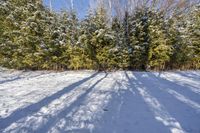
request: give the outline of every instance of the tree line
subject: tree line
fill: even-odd
[[[127,69],[136,70],[160,70],[179,69],[183,70],[188,69],[200,69],[200,4],[194,4],[187,7],[179,4],[181,11],[176,8],[171,9],[169,5],[164,9],[154,3],[148,4],[148,2],[132,7],[125,6],[123,11],[115,6],[116,14],[106,8],[105,3],[101,2],[95,9],[89,9],[86,16],[83,20],[78,19],[76,10],[64,11],[57,13],[44,6],[42,0],[2,0],[0,3],[0,65],[5,67],[17,69],[46,70],[73,70],[84,69],[107,70]]]

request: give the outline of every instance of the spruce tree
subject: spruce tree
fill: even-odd
[[[191,64],[189,64],[193,66],[190,66],[194,69],[199,69],[200,67],[200,5],[198,5],[194,7],[188,16],[187,21],[187,28],[188,34],[186,39],[188,40],[188,44],[191,51],[190,56],[190,58]]]
[[[137,9],[136,9],[135,13],[131,15],[130,21],[131,25],[130,37],[132,50],[131,49],[132,54],[131,65],[132,63],[132,68],[137,69],[141,69],[146,70],[148,65],[148,50],[150,45],[149,28],[149,17],[148,10],[143,8],[139,8]]]
[[[90,12],[90,13],[87,18],[83,23],[85,30],[82,34],[80,38],[81,38],[81,43],[84,43],[84,47],[86,52],[87,52],[89,59],[92,60],[93,68],[99,70],[104,69],[108,67],[109,54],[109,50],[111,43],[112,38],[111,34],[107,25],[106,17],[106,13],[104,9],[103,8],[99,8],[95,14],[94,14]]]
[[[168,33],[168,38],[167,42],[172,46],[172,54],[170,58],[170,65],[171,69],[184,69],[184,67],[190,62],[188,62],[190,59],[190,53],[191,51],[187,42],[187,36],[188,32],[186,28],[187,25],[185,20],[186,16],[183,14],[176,16],[168,20],[168,25],[170,26],[166,29]]]
[[[130,67],[130,57],[128,52],[128,48],[126,44],[125,46],[124,34],[125,36],[124,32],[125,32],[124,26],[121,22],[117,17],[114,17],[112,23],[112,27],[111,27],[112,29],[114,38],[113,39],[113,44],[114,44],[112,49],[110,49],[110,51],[112,56],[111,60],[112,58],[112,65],[110,66],[113,66],[115,68],[120,68],[125,69],[129,67]]]
[[[166,43],[168,42],[167,41],[165,29],[165,24],[164,15],[159,12],[156,12],[152,10],[150,10],[148,14],[149,14],[150,22],[148,23],[150,23],[148,28],[149,32],[149,37],[150,41],[148,49],[148,59],[147,57],[148,62],[148,66],[150,69],[154,69],[158,70],[163,69],[161,70],[165,69],[165,64],[170,60],[171,50],[171,45]]]

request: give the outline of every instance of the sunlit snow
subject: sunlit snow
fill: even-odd
[[[80,71],[50,72],[52,71],[15,71],[0,68],[0,132],[7,133],[16,133],[20,132],[29,133],[43,133],[47,132],[52,133],[171,133],[200,133],[200,71],[186,71],[164,72],[143,72],[121,71],[112,72]]]

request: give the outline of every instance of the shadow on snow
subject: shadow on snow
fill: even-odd
[[[51,102],[57,99],[66,93],[70,92],[72,90],[76,87],[79,86],[85,82],[95,77],[98,73],[94,73],[94,74],[90,76],[79,81],[72,84],[67,87],[66,87],[52,95],[47,97],[36,103],[30,105],[26,107],[22,108],[19,109],[10,114],[8,117],[4,118],[0,118],[0,129],[4,129],[13,123],[17,121],[22,118],[26,117],[38,111],[44,106],[48,105]]]
[[[185,86],[178,84],[178,81],[170,81],[155,75],[149,72],[123,72],[124,80],[115,80],[113,84],[107,88],[103,86],[110,82],[108,77],[100,88],[94,89],[100,82],[108,76],[108,74],[94,82],[89,88],[85,88],[81,93],[77,95],[75,100],[68,106],[64,108],[52,117],[47,118],[46,123],[42,123],[36,130],[26,129],[30,132],[48,132],[51,128],[56,126],[60,120],[64,119],[65,123],[64,126],[71,126],[72,128],[69,132],[80,133],[78,132],[88,133],[88,130],[80,127],[85,123],[92,127],[91,128],[90,132],[102,133],[102,129],[106,133],[117,133],[115,132],[124,133],[140,132],[147,133],[152,132],[173,133],[177,132],[180,133],[189,132],[193,133],[200,132],[199,126],[200,120],[200,100],[199,95],[192,90],[191,87]],[[43,107],[79,86],[91,79],[96,77],[98,73],[94,73],[93,75],[81,80],[66,87],[52,95],[47,97],[36,103],[17,110],[7,117],[0,120],[0,129],[4,129],[13,123],[21,119],[37,112]],[[77,128],[72,129],[74,124],[78,124]],[[92,108],[93,106],[97,107],[93,111],[88,109]],[[66,130],[59,129],[60,131],[65,132]],[[83,112],[85,116],[80,116]]]
[[[183,129],[187,132],[193,133],[200,132],[199,126],[198,126],[200,122],[200,115],[199,111],[200,109],[199,102],[197,103],[193,101],[181,94],[176,91],[183,92],[188,92],[183,94],[185,94],[189,93],[188,89],[190,88],[182,86],[168,80],[162,79],[164,78],[157,77],[153,74],[149,72],[150,73],[134,73],[134,75],[138,81],[140,81],[143,86],[147,88],[150,93],[161,103],[162,103],[172,116],[179,122]],[[191,94],[190,97],[191,99]]]
[[[103,77],[97,81],[90,87],[85,89],[85,91],[82,95],[78,96],[78,97],[71,105],[66,108],[65,108],[60,112],[53,117],[49,118],[47,122],[48,123],[46,123],[43,125],[40,126],[42,127],[35,131],[36,132],[40,132],[44,133],[49,131],[49,128],[56,124],[56,120],[59,120],[64,117],[68,114],[70,113],[70,111],[76,107],[79,107],[82,103],[87,95],[94,89],[94,87],[104,79],[106,78],[108,74],[106,73],[104,77]]]

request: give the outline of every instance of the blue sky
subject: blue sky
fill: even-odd
[[[89,5],[89,0],[73,0],[74,2],[74,9],[77,11],[79,18],[84,18],[85,14],[86,15]],[[52,4],[53,10],[58,11],[63,10],[70,9],[71,5],[70,1],[72,0],[52,0]],[[45,6],[49,7],[49,0],[45,0],[43,1]]]

